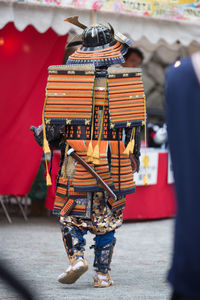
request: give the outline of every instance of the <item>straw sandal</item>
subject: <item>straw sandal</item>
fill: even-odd
[[[103,274],[105,273],[97,272],[94,277],[94,285],[92,285],[96,288],[105,288],[110,286],[114,284],[109,273]]]
[[[83,258],[82,257],[76,258],[82,254],[80,252],[76,252],[73,256],[69,256],[70,264],[70,265],[67,270],[62,273],[58,278],[58,281],[63,284],[72,284],[77,281],[79,277],[85,273],[88,269],[88,265],[87,261]]]

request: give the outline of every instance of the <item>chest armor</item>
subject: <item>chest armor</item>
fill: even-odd
[[[141,69],[137,68],[116,68],[112,67],[102,71],[98,71],[91,65],[64,65],[62,66],[53,66],[49,67],[49,74],[46,92],[46,100],[44,110],[44,116],[45,124],[58,125],[62,124],[66,125],[66,139],[69,146],[73,148],[77,153],[81,157],[90,164],[103,179],[116,193],[124,196],[135,191],[135,186],[129,156],[124,154],[125,148],[123,140],[123,130],[127,128],[131,128],[142,125],[145,118],[145,100],[141,73]],[[92,176],[83,166],[78,163],[74,164],[74,169],[69,177],[69,173],[65,172],[68,167],[63,165],[69,161],[67,157],[63,164],[61,175],[58,180],[57,193],[54,212],[59,212],[66,199],[71,199],[77,202],[80,211],[80,201],[83,201],[83,194],[87,198],[86,194],[99,191],[103,191],[101,187]],[[86,213],[78,211],[79,215]],[[85,203],[90,203],[86,199]],[[76,207],[72,212],[76,211]]]

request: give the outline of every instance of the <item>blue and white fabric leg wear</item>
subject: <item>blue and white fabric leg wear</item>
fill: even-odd
[[[116,242],[116,238],[114,237],[115,231],[110,231],[112,232],[107,232],[106,234],[100,235],[96,235],[95,239],[94,237],[95,243],[95,245],[93,246],[95,254],[94,263],[94,267],[97,272],[107,273],[110,268],[111,261],[114,247]]]
[[[79,227],[75,227],[64,225],[62,225],[62,233],[64,245],[66,250],[67,254],[71,256],[72,255],[76,252],[81,251],[82,253],[85,249],[84,247],[86,243],[85,239],[83,237],[87,232],[88,231],[83,231],[78,228]]]

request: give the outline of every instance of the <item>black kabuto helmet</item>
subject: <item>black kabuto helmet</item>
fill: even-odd
[[[110,28],[109,28],[106,26],[100,24],[100,25],[93,26],[86,29],[84,31],[82,35],[83,45],[85,47],[93,47],[101,46],[107,44],[109,44],[114,41],[114,37],[113,33]]]
[[[78,49],[71,55],[67,61],[67,64],[93,64],[96,66],[108,66],[114,64],[120,64],[124,62],[123,54],[124,56],[127,51],[129,45],[131,41],[122,35],[120,37],[120,41],[116,39],[113,29],[109,23],[109,27],[101,24],[90,26],[92,27],[87,27],[79,22],[78,17],[68,18],[67,20],[76,25],[84,29],[82,36],[82,40],[81,42],[82,46]],[[76,18],[76,23],[70,20]],[[121,37],[125,38],[123,41]]]

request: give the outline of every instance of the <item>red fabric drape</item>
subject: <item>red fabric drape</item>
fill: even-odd
[[[42,111],[45,94],[45,89],[48,73],[47,69],[49,65],[62,64],[67,36],[58,36],[54,31],[50,29],[42,35],[29,25],[22,33],[15,28],[13,23],[8,23],[0,32],[0,91],[1,95],[0,122],[0,147],[1,151],[0,156],[0,194],[16,194],[20,195],[28,193],[37,172],[40,163],[42,151],[33,138],[33,134],[29,129],[31,125],[39,126],[42,122]]]

